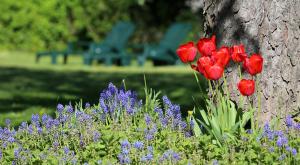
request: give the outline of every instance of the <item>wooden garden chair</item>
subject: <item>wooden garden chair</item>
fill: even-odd
[[[52,64],[56,64],[57,62],[57,57],[62,56],[63,56],[64,60],[64,62],[62,63],[66,64],[67,62],[68,56],[73,55],[78,55],[82,54],[88,49],[90,42],[80,41],[76,41],[78,42],[68,42],[67,47],[65,50],[59,51],[55,50],[47,51],[37,52],[36,55],[36,62],[39,62],[40,58],[44,56],[51,56],[51,62]]]
[[[140,66],[143,66],[147,58],[153,60],[154,64],[154,65],[169,64],[173,65],[178,63],[179,58],[178,58],[176,54],[176,50],[179,45],[186,37],[191,28],[191,25],[186,23],[173,23],[169,28],[161,40],[158,44],[154,45],[145,44],[143,47],[143,52],[142,54],[138,56],[138,62]]]
[[[108,33],[105,39],[100,43],[94,43],[90,45],[89,51],[84,54],[84,63],[90,66],[93,60],[97,60],[104,61],[107,66],[112,65],[113,61],[116,60],[120,60],[122,66],[123,65],[129,65],[131,59],[125,48],[129,39],[132,35],[134,31],[135,27],[133,23],[127,22],[118,22],[113,28],[110,33]]]

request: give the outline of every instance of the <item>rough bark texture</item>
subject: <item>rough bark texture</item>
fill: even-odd
[[[225,45],[230,45],[242,43],[246,46],[247,51],[249,55],[253,53],[261,53],[264,59],[264,68],[262,73],[258,78],[260,82],[260,88],[263,94],[261,98],[262,112],[263,119],[267,120],[274,116],[284,117],[288,113],[296,112],[300,106],[300,0],[205,0],[203,5],[204,15],[206,20],[204,29],[207,35],[216,34],[218,46]],[[236,68],[232,65],[229,69],[230,89],[231,89],[233,98],[237,98],[238,92],[236,88],[236,84],[239,80]],[[258,102],[257,97],[255,97],[253,102]],[[247,77],[247,74],[243,74]]]

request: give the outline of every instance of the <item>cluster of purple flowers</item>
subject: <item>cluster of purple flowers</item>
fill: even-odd
[[[69,147],[65,146],[62,148],[64,154],[64,158],[63,156],[61,160],[63,162],[60,164],[67,164],[68,162],[72,162],[72,164],[76,164],[77,162],[77,158],[75,156],[75,152],[69,149]]]
[[[130,164],[131,162],[130,155],[129,155],[130,153],[131,145],[128,140],[123,140],[121,143],[121,152],[118,156],[118,161],[119,159],[120,164]]]
[[[117,119],[119,115],[123,113],[124,112],[126,112],[126,114],[131,116],[138,112],[142,105],[142,100],[138,100],[137,98],[137,94],[131,90],[125,91],[123,88],[119,89],[111,83],[109,83],[109,85],[107,89],[103,90],[100,94],[99,104],[102,111],[104,115],[108,115],[113,119]]]
[[[132,163],[131,159],[130,158],[130,153],[131,147],[135,148],[136,150],[136,154],[140,155],[139,161],[142,163],[148,163],[152,161],[153,159],[153,147],[151,146],[144,147],[144,143],[141,141],[136,141],[131,144],[128,140],[125,140],[121,141],[121,150],[119,154],[118,155],[118,159],[120,164],[128,164]],[[142,153],[144,154],[139,154],[137,153]],[[145,149],[147,150],[144,150]]]
[[[11,125],[10,120],[6,120],[6,127],[0,127],[0,162],[9,160],[14,164],[30,162],[32,158],[39,159],[38,161],[46,161],[53,158],[61,164],[87,164],[86,159],[81,159],[80,155],[87,150],[97,151],[105,145],[97,145],[105,142],[105,137],[103,133],[112,127],[116,128],[121,124],[125,124],[121,121],[136,123],[140,123],[143,127],[137,127],[140,125],[129,126],[128,129],[136,129],[141,134],[137,134],[139,140],[131,143],[127,140],[120,141],[120,153],[113,153],[121,164],[133,164],[138,162],[142,164],[161,163],[166,163],[176,164],[186,156],[180,154],[170,149],[171,147],[159,156],[155,156],[152,144],[158,145],[161,131],[167,130],[173,133],[178,133],[183,134],[188,137],[193,135],[194,120],[191,116],[186,120],[182,118],[179,106],[174,104],[165,96],[163,98],[163,108],[157,107],[154,109],[155,115],[144,114],[143,116],[139,113],[142,108],[142,102],[138,100],[134,92],[116,88],[111,82],[108,87],[100,94],[99,105],[91,106],[90,102],[84,105],[85,109],[76,105],[75,107],[70,103],[66,105],[58,104],[55,118],[45,114],[41,116],[37,114],[33,114],[30,122],[24,122],[18,127],[17,132]],[[300,125],[293,120],[289,115],[286,119],[287,130],[283,131],[270,129],[269,123],[265,125],[262,133],[257,141],[268,141],[275,146],[268,146],[271,153],[280,149],[286,151],[277,159],[282,160],[291,155],[297,155],[297,149],[289,140],[288,132],[295,131],[299,131]],[[112,120],[117,121],[123,117],[129,120],[121,120],[110,125]],[[145,120],[140,120],[142,116]],[[97,163],[102,163],[100,159]],[[156,152],[161,150],[154,150]],[[102,131],[103,126],[105,127]]]
[[[141,156],[140,160],[142,163],[151,162],[153,159],[153,147],[152,146],[148,146],[147,149],[147,153],[146,154]]]
[[[165,161],[172,161],[170,162],[175,163],[177,162],[181,159],[180,155],[176,152],[172,150],[167,150],[167,152],[166,150],[160,158],[159,157],[159,162],[162,163]]]
[[[192,129],[194,125],[194,121],[192,119],[187,125],[187,122],[182,119],[181,115],[180,106],[172,103],[168,98],[167,96],[163,96],[163,100],[164,110],[158,107],[157,106],[154,110],[157,114],[160,121],[162,127],[165,128],[169,127],[173,129],[174,130],[178,130],[184,132],[187,137],[191,136],[192,134]]]
[[[137,141],[133,143],[134,148],[135,148],[139,150],[143,150],[144,146],[144,143],[141,141]]]
[[[16,140],[15,137],[16,139],[16,131],[13,129],[11,130],[8,128],[7,127],[3,128],[0,127],[0,144],[1,144],[3,149],[5,149],[8,145],[12,145]]]
[[[300,131],[300,123],[296,122],[295,123],[291,115],[289,115],[285,118],[287,119],[285,120],[287,128],[292,129],[299,131]]]
[[[145,114],[145,122],[147,126],[144,130],[145,139],[149,141],[149,140],[153,140],[157,132],[157,127],[155,123],[153,122],[152,121],[151,117],[147,114]]]
[[[30,123],[24,122],[18,127],[17,131],[13,128],[10,127],[11,120],[7,119],[5,128],[0,127],[0,148],[5,149],[9,146],[18,146],[20,147],[14,150],[14,156],[19,157],[21,152],[26,151],[22,146],[26,145],[23,141],[17,138],[34,139],[36,140],[41,139],[50,142],[51,146],[50,150],[59,155],[61,149],[65,155],[60,160],[64,163],[77,161],[75,158],[76,153],[67,147],[62,148],[63,140],[67,139],[80,142],[79,143],[78,147],[84,148],[91,143],[99,142],[101,134],[95,126],[99,121],[100,108],[96,110],[92,108],[90,104],[86,102],[84,111],[81,107],[73,107],[71,103],[67,105],[58,104],[56,108],[56,119],[46,114],[41,116],[38,114],[33,114]],[[126,91],[123,89],[117,89],[113,84],[109,84],[108,88],[101,93],[100,102],[103,100],[108,112],[117,112],[125,110],[127,115],[133,115],[138,111],[141,106],[141,101],[138,101],[135,93],[130,91]],[[2,157],[2,152],[0,152],[0,160]],[[42,155],[43,159],[46,155]],[[100,107],[104,107],[101,104]],[[114,113],[108,113],[111,115]],[[16,136],[21,135],[23,136]]]
[[[267,122],[264,126],[263,131],[261,135],[257,137],[257,141],[265,140],[271,144],[275,143],[277,147],[286,151],[290,153],[294,156],[298,155],[297,154],[297,152],[296,148],[293,148],[289,146],[288,131],[290,130],[281,131],[283,130],[273,130]],[[288,128],[291,128],[294,124],[292,120],[288,116],[286,123]],[[286,154],[283,153],[278,159],[281,160],[285,159],[286,155]],[[275,149],[274,146],[270,146],[272,147],[269,147],[269,152],[274,152]]]

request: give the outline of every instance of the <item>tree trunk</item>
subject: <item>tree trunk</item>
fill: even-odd
[[[294,113],[299,112],[300,102],[300,0],[209,0],[205,0],[203,6],[204,16],[206,20],[204,27],[206,35],[209,36],[216,33],[218,46],[225,45],[230,45],[244,43],[248,56],[254,53],[259,53],[263,56],[264,60],[263,72],[256,78],[259,83],[259,89],[262,93],[261,100],[262,114],[263,120],[268,120],[274,115],[282,118],[288,113]],[[231,65],[228,70],[229,87],[232,97],[236,99],[239,94],[236,85],[239,80],[236,65]],[[259,102],[257,95],[253,98],[255,103]],[[245,72],[243,77],[248,77]]]

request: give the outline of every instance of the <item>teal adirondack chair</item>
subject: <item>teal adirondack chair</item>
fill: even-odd
[[[186,23],[173,23],[169,28],[161,40],[157,45],[151,45],[145,44],[143,49],[143,53],[142,54],[138,56],[138,62],[140,66],[143,66],[147,58],[153,60],[154,64],[154,65],[169,64],[173,65],[179,63],[179,59],[177,55],[176,54],[176,50],[179,45],[186,37],[191,28],[191,25]]]
[[[99,43],[95,43],[91,44],[88,52],[84,54],[84,63],[88,65],[91,65],[92,61],[95,60],[100,60],[104,61],[107,66],[112,65],[113,61],[116,60],[120,60],[122,66],[123,65],[129,65],[131,59],[129,54],[127,53],[125,48],[127,43],[129,39],[133,33],[135,28],[134,24],[133,24],[129,22],[118,22],[113,28],[111,32],[107,35],[103,42]]]
[[[45,51],[39,52],[36,53],[36,62],[38,63],[41,57],[46,56],[51,56],[51,60],[52,64],[56,64],[57,62],[57,57],[62,56],[63,56],[64,60],[64,64],[66,64],[69,55],[83,54],[83,52],[85,52],[88,47],[90,43],[91,42],[80,41],[76,41],[78,42],[68,42],[67,47],[65,50],[58,51],[58,50]]]

